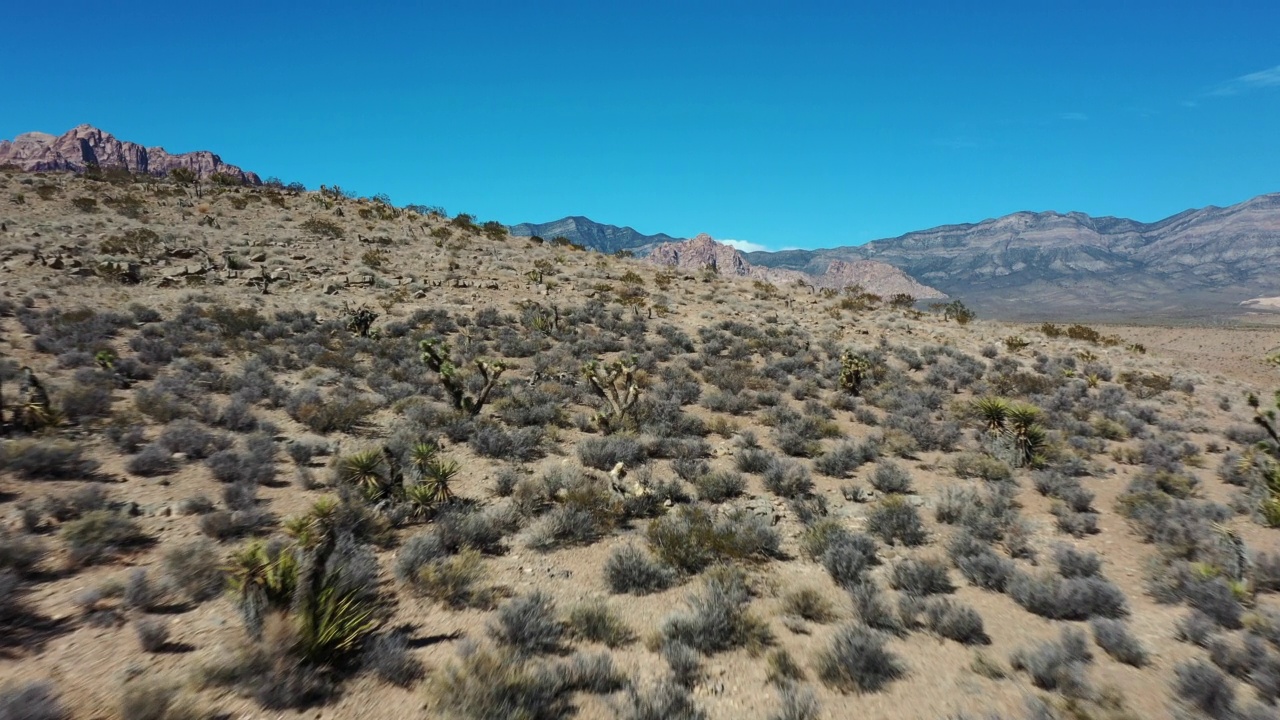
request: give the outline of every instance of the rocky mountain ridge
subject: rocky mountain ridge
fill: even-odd
[[[14,165],[26,171],[60,171],[83,172],[90,166],[125,168],[133,174],[163,176],[175,169],[183,168],[191,171],[201,178],[208,178],[216,174],[229,176],[243,183],[257,185],[262,183],[258,175],[222,161],[218,155],[208,151],[200,151],[172,154],[161,147],[148,148],[133,142],[123,141],[91,125],[82,124],[59,136],[38,132],[24,133],[11,140],[0,140],[0,165]]]
[[[854,247],[747,254],[748,261],[756,265],[813,272],[836,260],[874,259],[885,262],[990,314],[1013,318],[1066,316],[1083,313],[1093,316],[1136,317],[1204,315],[1237,312],[1241,303],[1255,297],[1280,294],[1280,279],[1273,270],[1280,265],[1280,194],[1268,194],[1223,208],[1213,206],[1183,212],[1149,224],[1116,217],[1092,217],[1083,213],[1021,212],[976,223],[943,226]]]
[[[509,232],[515,236],[528,237],[537,236],[546,239],[564,237],[576,243],[602,252],[609,253],[625,250],[641,255],[664,243],[680,242],[684,239],[665,234],[645,235],[629,227],[622,227],[598,223],[582,216],[571,216],[547,223],[521,223],[510,227]]]
[[[699,270],[709,267],[715,269],[720,275],[758,279],[778,285],[800,282],[815,288],[828,288],[839,289],[857,285],[872,293],[886,297],[898,294],[907,294],[919,299],[938,299],[946,297],[945,293],[917,282],[897,268],[879,261],[863,260],[848,262],[834,259],[823,271],[817,273],[752,265],[738,249],[716,241],[710,235],[703,233],[690,240],[666,243],[653,248],[646,258],[656,264],[688,270]]]

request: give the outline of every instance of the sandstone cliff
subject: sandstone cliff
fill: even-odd
[[[751,265],[737,249],[718,242],[705,233],[690,240],[659,245],[648,256],[649,262],[689,270],[699,270],[709,267],[715,269],[720,275],[755,278],[781,286],[799,281],[816,288],[828,287],[838,289],[859,284],[868,292],[887,297],[897,294],[908,294],[920,299],[943,299],[946,295],[935,289],[921,284],[891,265],[875,261],[832,261],[825,271],[815,274],[795,270],[777,269]]]
[[[29,171],[62,171],[83,172],[87,167],[95,164],[101,167],[122,167],[133,173],[162,176],[177,168],[186,168],[203,179],[218,174],[233,177],[243,183],[260,184],[262,180],[256,174],[223,162],[218,155],[205,150],[172,155],[160,147],[146,148],[136,143],[120,140],[108,133],[90,125],[81,125],[60,136],[37,132],[21,134],[12,141],[0,140],[0,165],[11,164]]]

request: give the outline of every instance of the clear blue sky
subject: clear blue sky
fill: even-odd
[[[1272,2],[778,2],[130,3],[11,3],[2,14],[0,137],[35,129],[57,133],[86,121],[124,138],[177,151],[212,149],[230,163],[313,187],[323,183],[510,223],[547,221],[571,214],[685,237],[701,232],[781,248],[852,244],[946,223],[975,221],[1020,210],[1072,210],[1153,220],[1192,206],[1231,204],[1280,187],[1280,3]]]

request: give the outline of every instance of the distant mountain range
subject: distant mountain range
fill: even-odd
[[[135,174],[163,176],[175,169],[186,168],[203,179],[218,174],[232,177],[243,183],[260,184],[260,176],[223,162],[218,155],[205,150],[172,155],[160,147],[147,148],[134,142],[122,141],[92,125],[82,124],[59,136],[38,132],[23,133],[12,140],[0,140],[0,165],[15,165],[27,171],[62,171],[83,172],[91,166],[124,168]]]
[[[1240,314],[1241,303],[1256,297],[1280,296],[1280,194],[1266,194],[1226,208],[1211,207],[1183,212],[1152,224],[1116,217],[1092,217],[1083,213],[1021,212],[976,223],[943,226],[856,246],[827,249],[745,253],[744,258],[751,266],[800,271],[821,277],[835,261],[875,260],[894,266],[918,282],[959,299],[985,316],[1013,319],[1184,319]],[[611,245],[610,249],[652,250],[647,241],[629,247]],[[589,237],[565,234],[571,240],[595,248]]]
[[[564,237],[576,243],[602,252],[609,253],[625,250],[638,254],[645,254],[653,248],[664,243],[677,242],[683,240],[665,234],[645,235],[631,228],[602,224],[581,216],[572,216],[548,223],[523,223],[509,227],[512,235],[524,237],[541,237],[548,240],[557,237]]]

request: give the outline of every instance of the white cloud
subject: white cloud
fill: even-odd
[[[1207,94],[1211,96],[1228,96],[1241,94],[1249,91],[1272,87],[1280,87],[1280,65],[1271,68],[1243,75],[1223,83]]]
[[[763,245],[742,240],[728,239],[717,239],[717,242],[730,246],[742,252],[748,252],[769,251],[769,248]]]

